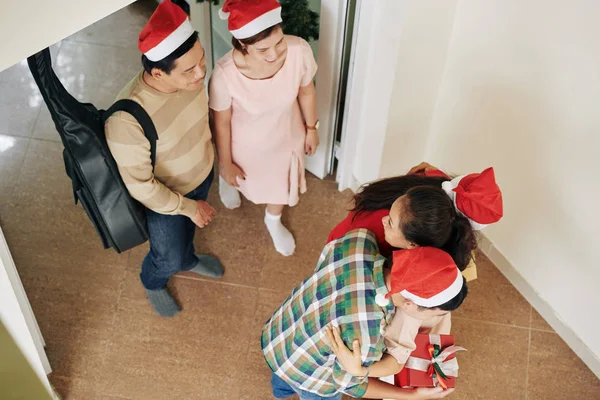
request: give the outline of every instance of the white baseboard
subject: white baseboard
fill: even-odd
[[[596,356],[568,325],[565,324],[555,312],[553,308],[547,303],[523,277],[517,270],[485,235],[481,234],[479,248],[524,297],[587,366],[600,380],[600,360]]]

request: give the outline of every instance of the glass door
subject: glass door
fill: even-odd
[[[306,158],[306,169],[319,178],[323,178],[332,172],[334,154],[334,144],[338,127],[338,110],[340,110],[340,90],[346,82],[342,82],[344,50],[348,51],[349,42],[344,46],[346,39],[346,34],[348,10],[348,2],[337,0],[308,0],[309,8],[319,14],[319,40],[313,40],[309,41],[319,67],[315,80],[317,92],[317,106],[320,123],[319,135],[321,144],[316,154]],[[200,37],[209,56],[207,60],[210,72],[216,62],[232,49],[231,36],[227,27],[227,21],[222,20],[219,16],[220,5],[205,2],[197,6],[192,6],[196,11],[192,10],[192,22],[200,32]]]

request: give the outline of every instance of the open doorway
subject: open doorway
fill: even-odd
[[[306,169],[320,179],[334,173],[336,153],[343,136],[342,123],[347,80],[350,67],[350,58],[357,0],[344,1],[324,0],[309,0],[310,9],[319,14],[319,39],[309,41],[319,66],[315,82],[317,90],[317,104],[320,122],[319,132],[321,141],[319,149],[315,155],[306,159]],[[218,12],[221,6],[207,3],[192,6],[192,20],[200,31],[203,42],[210,56],[209,63],[212,65],[232,49],[231,35],[227,29],[227,22],[219,18]]]

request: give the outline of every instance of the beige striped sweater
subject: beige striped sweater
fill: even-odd
[[[185,91],[181,90],[171,94],[165,94],[154,89],[143,81],[143,70],[122,90],[117,99],[126,98],[131,99],[141,104],[151,117],[156,127],[158,137],[155,169],[153,175],[150,156],[150,146],[140,126],[132,116],[123,112],[115,113],[107,122],[105,128],[107,142],[112,154],[116,161],[122,178],[132,197],[136,199],[153,211],[163,214],[180,214],[192,217],[196,210],[196,202],[183,196],[193,190],[205,180],[213,167],[214,159],[214,151],[208,121],[208,110],[206,90],[204,84],[196,91]]]

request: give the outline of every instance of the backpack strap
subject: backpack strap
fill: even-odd
[[[156,142],[158,139],[157,131],[149,115],[141,105],[135,101],[128,99],[121,99],[116,102],[107,110],[103,114],[103,124],[113,114],[116,112],[123,111],[132,115],[138,122],[141,126],[147,139],[150,144],[151,162],[154,171],[156,156]]]

